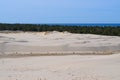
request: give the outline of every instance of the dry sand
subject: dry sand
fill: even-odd
[[[78,55],[60,56],[41,56],[31,57],[13,58],[4,58],[0,59],[0,80],[120,80],[120,54],[114,54],[112,55]]]
[[[53,32],[4,32],[0,33],[0,80],[120,80],[120,54],[118,54],[120,50],[120,37],[112,36],[105,36],[89,34],[73,34],[66,32],[57,32],[55,31]],[[113,55],[77,55],[79,54],[111,54]],[[62,56],[57,56],[58,54]],[[116,54],[112,54],[113,53],[118,53]],[[63,56],[64,55],[68,55],[67,56]]]
[[[53,32],[7,32],[9,33],[5,32],[0,33],[0,54],[83,54],[88,53],[88,54],[92,53],[97,54],[110,54],[115,52],[119,52],[120,50],[120,37],[112,36],[105,36],[89,34],[74,34],[66,32],[59,32],[55,31]]]

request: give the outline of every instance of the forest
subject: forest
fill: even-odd
[[[105,35],[116,36],[120,36],[120,26],[115,26],[117,27],[111,26],[72,26],[58,25],[41,24],[10,24],[0,23],[0,31],[10,30],[11,31],[34,31],[38,32],[49,31],[58,31],[60,32],[67,31],[71,33],[75,33],[88,34],[94,34]]]

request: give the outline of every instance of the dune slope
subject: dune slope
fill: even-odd
[[[58,32],[55,31],[51,32],[18,32],[4,33],[0,33],[0,54],[40,54],[44,53],[48,54],[52,53],[57,54],[70,54],[77,53],[75,54],[82,53],[94,53],[99,54],[99,53],[103,54],[107,53],[106,54],[114,52],[119,52],[120,50],[120,37],[112,36],[105,36],[89,34],[74,34],[66,32]]]
[[[88,55],[85,56],[81,55],[77,56],[79,55],[65,56],[44,56],[32,57],[14,58],[4,58],[0,59],[0,80],[120,80],[120,54],[115,54],[113,55],[90,55],[92,56]]]

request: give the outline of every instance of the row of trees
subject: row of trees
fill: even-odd
[[[18,30],[21,31],[36,31],[40,32],[45,31],[61,31],[59,32],[67,31],[73,33],[77,33],[92,34],[96,34],[105,35],[120,36],[120,26],[116,27],[108,26],[71,26],[57,25],[48,25],[34,24],[0,24],[0,29],[1,31],[5,30],[18,31]]]

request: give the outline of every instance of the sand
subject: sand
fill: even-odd
[[[60,32],[54,31],[52,32],[4,32],[0,33],[0,54],[86,54],[84,53],[90,54],[94,53],[95,54],[109,54],[117,52],[120,52],[120,37],[114,36],[105,36],[89,34],[74,34],[66,32]]]
[[[112,55],[78,55],[60,56],[40,56],[15,58],[4,58],[0,59],[0,80],[120,80],[120,54],[116,54]]]
[[[8,32],[1,32],[0,35],[0,80],[120,80],[120,37],[114,36],[107,36],[88,34],[74,34],[66,32],[55,32],[57,31],[51,32],[10,32],[6,31]],[[100,54],[104,54],[105,55],[100,55]]]

